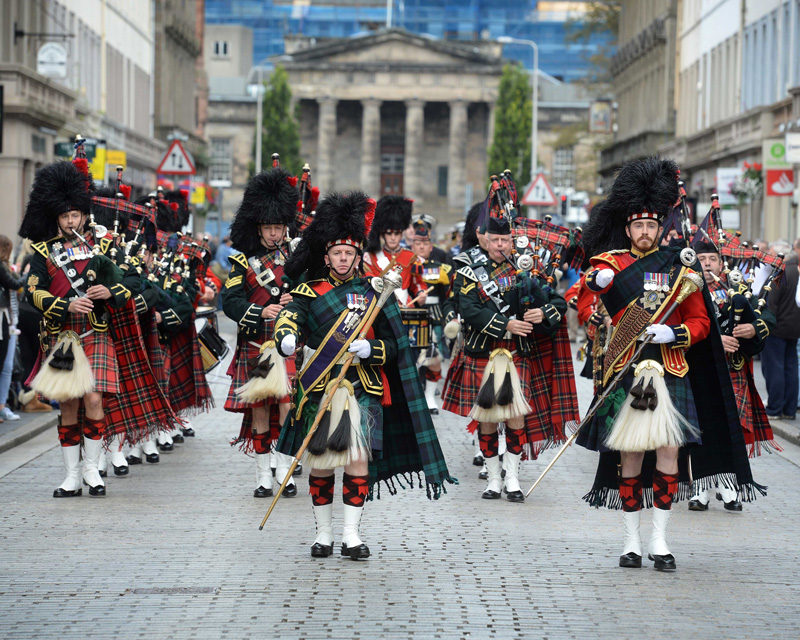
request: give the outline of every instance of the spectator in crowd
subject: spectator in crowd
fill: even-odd
[[[231,270],[230,256],[236,253],[232,246],[231,240],[229,236],[225,236],[218,248],[215,255],[215,260],[225,272],[226,274]]]
[[[0,364],[2,368],[0,372],[0,421],[11,420],[19,420],[19,416],[6,406],[9,394],[11,380],[13,369],[17,335],[18,307],[17,290],[23,286],[24,280],[13,273],[10,263],[11,254],[13,246],[11,241],[6,235],[0,235]]]
[[[19,319],[18,326],[20,331],[18,338],[22,368],[22,374],[21,378],[23,382],[29,378],[37,359],[40,348],[39,329],[42,318],[41,312],[23,297],[19,302]],[[50,412],[53,410],[51,406],[40,401],[33,390],[23,385],[22,390],[18,398],[23,412],[30,413]],[[29,264],[33,257],[33,252],[26,252],[22,258],[19,271],[23,274],[23,280],[26,280],[29,269]]]
[[[800,238],[794,242],[793,250],[784,242],[775,242],[770,245],[770,253],[782,253],[786,254],[785,271],[782,281],[770,294],[768,301],[770,310],[776,315],[776,326],[772,333],[767,337],[762,355],[762,370],[768,391],[767,414],[772,419],[794,420],[796,416],[798,395],[798,338],[800,338],[800,308],[796,303],[799,271],[798,266],[800,255]]]

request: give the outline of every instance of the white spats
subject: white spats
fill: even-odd
[[[99,473],[98,466],[102,444],[102,440],[93,440],[88,438],[84,438],[84,461],[83,480],[91,487],[105,486],[103,481]]]
[[[653,510],[653,525],[649,549],[649,554],[662,556],[671,554],[666,542],[666,532],[671,513],[671,510],[666,510],[655,508]]]
[[[348,548],[357,548],[363,543],[359,535],[359,527],[364,508],[350,505],[344,505],[342,542]]]
[[[316,537],[313,544],[319,544],[325,546],[331,546],[333,542],[332,517],[333,513],[333,503],[319,506],[312,505],[316,526]],[[357,523],[356,525],[356,538],[357,536]]]
[[[435,394],[437,383],[430,380],[425,380],[425,391],[424,393],[428,409],[436,409],[438,412],[438,407],[435,398]]]
[[[641,557],[642,553],[640,530],[640,522],[641,510],[631,512],[625,511],[622,512],[624,528],[624,541],[622,555],[633,553]]]
[[[276,480],[279,485],[282,484],[287,474],[292,462],[292,457],[282,453],[275,451],[273,453],[276,462],[275,473]],[[291,477],[286,486],[294,486],[295,482]],[[267,458],[271,454],[264,454]]]
[[[256,464],[256,488],[272,489],[272,474],[270,464],[270,453],[264,454],[255,454]]]
[[[500,494],[503,485],[502,474],[502,462],[499,456],[484,459],[488,473],[488,482],[485,491],[488,492],[490,491],[495,493]]]
[[[66,478],[58,488],[68,492],[76,491],[81,488],[80,448],[80,445],[66,447],[61,447],[62,454],[66,473]]]
[[[503,457],[503,468],[505,471],[505,488],[510,493],[521,491],[518,477],[521,459],[521,454],[512,454],[506,451]]]

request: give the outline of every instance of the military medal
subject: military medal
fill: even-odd
[[[669,274],[665,273],[656,273],[644,272],[644,291],[660,291],[665,293],[670,291],[669,280]]]

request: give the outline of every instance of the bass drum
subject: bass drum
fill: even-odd
[[[409,342],[411,347],[417,349],[423,349],[428,347],[430,343],[430,329],[427,309],[401,308],[401,319],[407,331]]]
[[[216,309],[209,307],[198,307],[195,322],[201,356],[205,373],[212,371],[225,357],[231,348],[221,337],[218,330]]]

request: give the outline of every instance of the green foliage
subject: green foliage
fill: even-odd
[[[618,38],[621,0],[589,1],[586,13],[575,19],[568,20],[566,24],[566,41],[574,44],[588,43],[593,36],[606,36],[606,43],[598,47],[597,53],[588,57],[592,70],[584,80],[585,84],[591,87],[599,88],[609,84],[611,80],[610,63]]]
[[[519,65],[508,64],[504,66],[499,86],[499,91],[495,114],[494,138],[489,149],[489,172],[494,175],[509,168],[520,184],[526,183],[530,173],[531,161],[532,96],[530,75]]]
[[[295,175],[301,172],[302,166],[300,159],[300,141],[297,111],[291,113],[291,91],[288,80],[288,73],[278,65],[264,85],[264,92],[262,106],[263,117],[262,140],[262,170],[272,167],[272,154],[276,152],[280,154],[281,164],[283,168]],[[252,174],[255,169],[255,161],[250,165]],[[252,155],[255,159],[255,142]]]

